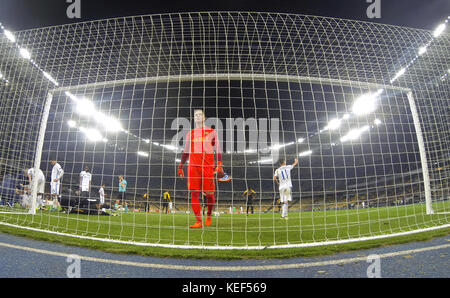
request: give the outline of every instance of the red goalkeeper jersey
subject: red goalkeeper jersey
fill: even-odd
[[[215,130],[206,126],[202,128],[196,128],[190,131],[187,135],[185,147],[182,159],[183,165],[189,155],[189,166],[214,166],[215,164],[214,154],[216,153],[218,156],[218,161],[222,161],[220,147],[217,134]]]

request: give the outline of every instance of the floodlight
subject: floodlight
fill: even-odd
[[[418,54],[421,56],[422,55],[426,53],[427,51],[427,47],[425,46],[421,47],[420,46]]]
[[[339,140],[342,142],[347,142],[345,141],[355,140],[361,136],[364,132],[370,129],[370,126],[367,125],[361,128],[355,129],[354,129],[348,132],[347,135],[346,135]]]
[[[349,131],[347,134],[340,139],[341,142],[345,142],[351,140],[353,140],[359,137],[361,133],[360,132],[358,129],[356,129]]]
[[[20,48],[19,52],[21,56],[25,59],[30,60],[31,58],[31,54],[27,49],[21,48]]]
[[[406,68],[402,68],[396,75],[396,79],[397,78],[401,76],[406,72]]]
[[[174,146],[170,145],[160,145],[163,147],[169,150],[176,151],[178,148]]]
[[[368,125],[363,126],[360,130],[361,134],[369,130],[370,130],[370,126]]]
[[[57,86],[59,86],[59,85],[55,79],[49,74],[47,72],[43,72],[44,76],[45,77],[50,81]]]
[[[109,132],[118,132],[123,130],[121,123],[119,121],[112,117],[104,115],[103,113],[97,113],[95,116],[95,120],[104,126],[105,129]]]
[[[394,77],[390,82],[391,83],[392,83],[398,79],[400,77],[406,72],[406,68],[402,68],[401,70],[397,72],[397,73]]]
[[[65,95],[73,100],[73,101],[78,102],[79,100],[76,96],[71,93],[67,91],[66,90]]]
[[[90,141],[95,142],[103,140],[103,137],[98,130],[94,129],[92,129],[80,128],[80,132],[81,131],[85,134],[86,138]]]
[[[278,150],[284,147],[285,146],[281,144],[277,144],[272,146],[268,149],[273,150]]]
[[[310,149],[309,151],[306,151],[299,154],[300,157],[308,156],[312,154],[313,153]]]
[[[446,24],[444,23],[445,24],[440,24],[433,32],[433,37],[436,38],[440,36],[444,31],[446,28]]]
[[[356,100],[352,108],[353,113],[359,116],[361,115],[365,115],[369,114],[373,112],[377,109],[377,93],[375,94],[367,94],[363,95],[356,99]]]
[[[86,99],[82,99],[77,102],[77,105],[76,110],[79,114],[87,116],[89,116],[96,114],[95,107],[92,101]]]
[[[334,130],[338,129],[341,125],[342,121],[341,119],[335,119],[331,120],[328,124],[326,128],[329,130]]]
[[[139,151],[138,153],[137,151],[137,154],[144,157],[148,157],[150,155],[148,153]]]
[[[4,30],[4,33],[8,40],[9,40],[14,43],[16,42],[15,36],[9,31],[8,30]]]
[[[257,161],[257,163],[262,164],[273,163],[273,159],[265,159]]]
[[[68,127],[75,128],[76,126],[76,122],[72,120],[70,120],[66,123],[70,126]]]

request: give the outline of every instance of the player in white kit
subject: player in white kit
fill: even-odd
[[[89,212],[91,208],[90,206],[91,202],[95,202],[96,206],[96,199],[91,199],[90,197],[91,183],[92,179],[92,175],[88,166],[85,166],[83,171],[80,172],[79,182],[80,196],[79,204],[79,208],[87,208]]]
[[[58,163],[57,163],[56,159],[51,159],[50,161],[53,166],[51,176],[51,184],[50,182],[51,190],[51,194],[53,201],[54,205],[57,204],[60,193],[61,182],[63,177],[64,172],[60,164]]]
[[[298,159],[295,159],[293,165],[286,165],[286,162],[283,158],[280,162],[280,167],[275,171],[273,180],[279,185],[280,199],[282,206],[282,214],[281,219],[288,219],[288,202],[292,200],[291,190],[292,186],[291,177],[291,171],[298,163]]]
[[[110,214],[106,213],[106,208],[110,209],[111,208],[105,201],[105,185],[106,184],[102,183],[98,193],[99,193],[99,201],[97,205],[98,214],[108,215]]]
[[[104,193],[105,184],[102,184],[99,190],[99,202],[100,206],[104,205],[105,203],[105,191]]]
[[[38,169],[37,174],[36,176],[34,173],[34,168],[29,168],[31,169],[26,170],[27,178],[28,176],[29,187],[30,193],[32,190],[33,182],[36,177],[37,197],[37,207],[39,207],[43,205],[42,201],[44,197],[45,187],[45,177],[41,169]]]
[[[86,166],[83,171],[80,172],[80,186],[81,196],[85,198],[89,198],[90,194],[91,185],[92,175],[90,172],[89,167]]]

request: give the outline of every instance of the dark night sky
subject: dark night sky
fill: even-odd
[[[291,0],[287,1],[249,0],[206,1],[194,0],[153,0],[149,1],[135,0],[81,0],[82,11],[81,19],[75,20],[67,18],[66,10],[69,5],[65,0],[0,0],[0,22],[13,31],[78,22],[115,17],[159,13],[198,11],[215,11],[219,10],[280,12],[337,17],[404,26],[431,30],[450,14],[450,0],[381,0],[381,19],[369,19],[366,14],[366,10],[369,5],[368,0]]]

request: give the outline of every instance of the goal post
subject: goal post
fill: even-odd
[[[409,104],[414,122],[414,125],[419,148],[420,152],[421,166],[425,191],[426,211],[427,214],[433,214],[431,190],[428,164],[426,152],[425,147],[420,120],[414,98],[413,94],[410,90],[407,94]]]
[[[40,125],[39,132],[35,154],[34,165],[34,174],[35,172],[34,178],[32,182],[32,186],[31,193],[32,198],[29,211],[30,214],[34,215],[36,214],[36,210],[38,206],[38,188],[37,190],[38,185],[37,172],[41,170],[41,165],[42,151],[45,138],[45,132],[47,127],[47,123],[51,105],[53,97],[53,93],[49,92],[46,97],[42,119]],[[40,198],[40,200],[44,200],[46,198]]]

